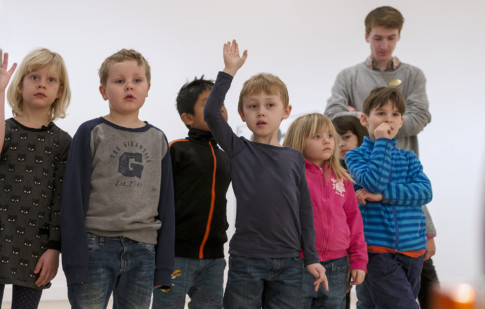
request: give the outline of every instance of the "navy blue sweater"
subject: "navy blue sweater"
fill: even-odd
[[[243,137],[237,137],[220,113],[225,97],[233,78],[224,72],[220,72],[206,104],[204,112],[206,122],[215,138],[231,159],[232,177],[233,187],[237,200],[236,231],[230,243],[229,253],[245,257],[260,258],[274,258],[299,257],[303,249],[306,265],[319,262],[319,258],[315,248],[315,235],[313,219],[313,211],[305,174],[304,158],[300,152],[288,147],[281,147],[249,141]]]

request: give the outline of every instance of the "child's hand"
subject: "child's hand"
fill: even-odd
[[[223,54],[225,66],[223,72],[230,74],[231,76],[235,76],[235,75],[239,69],[245,62],[248,54],[246,49],[240,57],[237,41],[233,40],[232,43],[228,41],[225,45],[224,43]]]
[[[319,263],[315,263],[306,266],[307,270],[317,279],[314,283],[315,288],[315,292],[317,292],[320,284],[322,284],[322,286],[327,292],[329,291],[328,282],[327,278],[325,274],[326,271],[324,267]]]
[[[358,203],[359,203],[365,206],[367,201],[378,202],[382,200],[382,194],[378,193],[373,193],[369,192],[365,189],[361,189],[355,192],[355,193]]]
[[[376,139],[382,138],[393,139],[397,133],[388,123],[381,123],[374,131],[374,135]]]
[[[58,270],[59,264],[59,256],[60,252],[56,250],[52,249],[48,249],[42,254],[37,263],[34,272],[35,274],[39,274],[38,278],[35,283],[39,287],[43,286],[49,283],[56,275]]]
[[[366,274],[364,270],[356,269],[352,270],[351,271],[351,277],[350,286],[357,285],[359,285],[364,281],[365,277]]]
[[[2,50],[0,50],[0,92],[4,92],[8,84],[10,79],[14,72],[17,66],[17,63],[14,63],[11,68],[7,71],[8,65],[8,53],[3,54]]]

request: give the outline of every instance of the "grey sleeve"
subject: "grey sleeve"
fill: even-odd
[[[355,108],[355,104],[351,100],[351,91],[349,90],[351,82],[351,76],[346,76],[348,75],[345,70],[340,72],[337,76],[334,84],[331,90],[331,97],[327,101],[327,103],[324,114],[328,116],[331,119],[338,117],[347,115],[356,116],[358,112],[351,112],[348,110],[348,106],[351,106]]]
[[[422,208],[426,216],[426,234],[428,238],[435,237],[437,233],[434,225],[431,216],[427,207],[427,205],[423,205]]]
[[[400,128],[396,138],[418,135],[431,120],[431,115],[429,111],[429,104],[426,92],[426,79],[423,72],[419,68],[415,68],[415,73],[412,79],[413,81],[411,85],[409,85],[410,89],[405,93],[406,98],[406,111],[404,115],[404,119],[403,126]]]

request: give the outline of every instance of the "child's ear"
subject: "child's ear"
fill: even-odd
[[[285,108],[283,118],[281,119],[287,119],[289,117],[291,113],[292,107],[293,106],[289,105]]]
[[[104,86],[100,85],[99,88],[100,93],[105,101],[108,100],[108,97],[106,93],[106,88]]]
[[[188,126],[192,126],[194,121],[194,115],[188,113],[184,113],[180,116],[181,118],[181,119],[187,127]]]
[[[361,113],[360,117],[360,121],[361,125],[367,128],[368,126],[367,115],[365,113]]]
[[[240,116],[242,121],[245,122],[246,122],[245,119],[244,113],[240,110],[238,110],[238,112]]]
[[[146,97],[148,97],[148,93],[150,89],[151,85],[151,83],[148,84],[148,85]]]

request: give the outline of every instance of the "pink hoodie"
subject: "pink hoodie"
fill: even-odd
[[[363,224],[361,214],[357,202],[353,186],[351,182],[347,180],[337,179],[332,170],[329,170],[328,176],[326,181],[322,170],[315,164],[305,160],[305,164],[307,181],[313,207],[316,238],[316,247],[320,261],[324,261],[349,256],[351,269],[358,269],[366,271],[366,266],[368,261],[367,248],[363,231]],[[325,163],[325,168],[328,168],[328,163]]]

